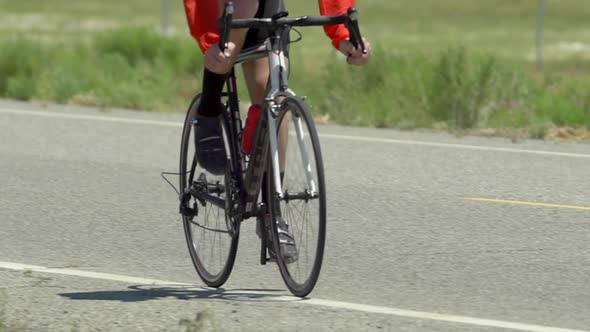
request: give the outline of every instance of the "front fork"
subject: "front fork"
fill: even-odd
[[[279,199],[283,198],[281,178],[280,175],[281,171],[280,169],[279,154],[278,139],[277,122],[278,106],[274,101],[268,103],[267,111],[270,141],[270,151],[271,163],[275,196],[274,198]],[[284,153],[287,151],[283,151]]]
[[[284,154],[288,151],[279,151],[279,145],[278,138],[280,135],[278,125],[279,105],[273,102],[269,102],[267,109],[269,121],[268,122],[270,137],[270,150],[274,189],[275,198],[280,199],[285,199],[286,194],[282,189],[282,177],[279,175],[285,171],[280,168],[280,152]],[[302,118],[297,114],[291,112],[291,119],[293,122],[293,127],[296,140],[295,144],[297,144],[301,159],[301,166],[304,170],[306,182],[306,190],[313,198],[317,192],[317,187],[313,175],[313,168],[310,161],[309,154],[309,150],[305,140],[305,133],[303,129]],[[280,128],[287,131],[290,128]],[[283,144],[285,150],[287,149],[286,144]],[[289,119],[283,119],[283,121],[289,121]]]

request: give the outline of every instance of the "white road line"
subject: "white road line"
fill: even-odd
[[[590,158],[590,154],[560,152],[537,150],[506,148],[463,144],[443,143],[423,141],[381,138],[331,134],[319,134],[320,138],[359,141],[408,145],[413,145],[434,147],[489,151],[530,154],[579,158]],[[74,114],[46,111],[37,111],[10,109],[0,109],[0,113],[19,115],[30,115],[57,118],[73,119],[136,124],[161,126],[170,127],[182,127],[183,123],[177,122],[137,119],[117,117]]]
[[[319,299],[313,298],[300,300],[294,297],[281,295],[277,296],[275,293],[254,291],[240,291],[236,294],[252,294],[271,295],[273,301],[281,301],[292,302],[303,305],[309,305],[387,315],[448,322],[480,326],[535,332],[590,332],[587,331],[545,326],[481,318],[408,310],[390,307],[378,306]],[[0,261],[0,268],[12,270],[17,270],[24,271],[29,270],[34,272],[65,275],[124,282],[132,284],[153,285],[182,286],[195,287],[195,285],[170,281],[94,272],[71,269],[51,268],[40,266]],[[223,293],[227,295],[232,295],[231,290]]]
[[[152,279],[134,277],[119,275],[87,271],[78,270],[63,268],[54,268],[17,263],[5,262],[0,262],[0,268],[15,270],[21,270],[23,271],[28,270],[38,272],[82,277],[115,281],[118,281],[128,283],[135,283],[151,285],[187,285],[182,283]]]
[[[506,148],[483,146],[462,144],[442,143],[431,142],[411,140],[387,139],[383,138],[353,136],[330,134],[320,134],[319,136],[323,138],[330,138],[347,140],[375,142],[399,144],[416,145],[450,148],[464,149],[479,150],[505,152],[516,153],[524,153],[542,155],[582,158],[590,158],[590,154],[571,153],[537,150]]]
[[[50,111],[34,111],[28,110],[8,109],[0,108],[0,113],[19,115],[29,115],[53,118],[73,119],[82,120],[101,121],[108,122],[123,123],[138,124],[151,125],[173,127],[182,127],[183,123],[176,122],[136,119],[119,117],[102,116],[62,113]]]

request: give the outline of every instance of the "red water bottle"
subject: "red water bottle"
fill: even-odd
[[[257,127],[259,120],[261,111],[261,107],[257,104],[253,104],[249,108],[246,121],[244,127],[242,138],[242,149],[246,155],[250,155],[252,151],[253,146],[253,142],[256,132]]]

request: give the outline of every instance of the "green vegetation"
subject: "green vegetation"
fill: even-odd
[[[183,91],[182,86],[201,65],[197,51],[192,45],[161,37],[159,34],[141,28],[129,28],[96,35],[92,43],[56,44],[49,44],[38,41],[22,39],[0,42],[0,47],[3,51],[0,55],[0,95],[24,100],[35,99],[51,100],[63,103],[78,103],[90,105],[113,106],[142,109],[161,109],[187,99],[189,95],[177,95]]]
[[[511,128],[528,128],[530,136],[543,137],[548,129],[558,126],[590,128],[590,36],[586,23],[590,8],[575,0],[548,2],[545,41],[545,69],[538,71],[534,63],[534,36],[536,1],[495,0],[484,3],[468,0],[444,1],[376,0],[358,3],[364,33],[375,47],[373,62],[365,68],[351,68],[331,48],[321,29],[305,29],[303,42],[292,46],[291,82],[295,91],[308,97],[315,113],[338,123],[384,127],[413,128],[417,127],[458,129],[494,127]],[[0,96],[28,100],[34,99],[108,107],[124,107],[151,110],[183,110],[191,96],[199,89],[202,58],[196,44],[189,37],[180,1],[171,3],[170,38],[158,34],[160,1],[151,2],[106,0],[101,2],[54,0],[51,4],[30,0],[14,1],[0,0]],[[292,14],[315,14],[318,8],[315,1],[288,2]]]
[[[548,128],[552,126],[584,126],[590,129],[590,91],[584,88],[590,86],[590,79],[576,81],[563,76],[539,79],[523,71],[519,66],[485,54],[471,54],[462,47],[452,47],[430,55],[416,54],[411,56],[386,52],[379,48],[375,52],[375,61],[369,68],[352,68],[343,63],[334,61],[327,64],[325,69],[301,88],[310,95],[312,101],[319,101],[315,106],[316,110],[329,114],[330,118],[339,122],[382,127],[414,128],[419,127],[448,127],[461,129],[483,127],[537,128],[541,126]]]

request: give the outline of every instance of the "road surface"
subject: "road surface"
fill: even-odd
[[[551,331],[590,330],[590,144],[529,141],[514,143],[502,138],[455,137],[448,134],[324,126],[319,127],[327,177],[329,221],[325,261],[319,282],[308,300],[290,297],[274,264],[258,265],[259,246],[252,223],[243,224],[237,262],[228,283],[220,290],[204,289],[192,266],[185,242],[174,192],[160,177],[160,171],[176,171],[183,114],[159,114],[116,110],[108,112],[73,107],[53,106],[45,107],[0,100],[0,310],[3,324],[22,330],[137,331],[181,331],[200,324],[203,330],[266,330],[297,331],[325,330],[442,331]]]

